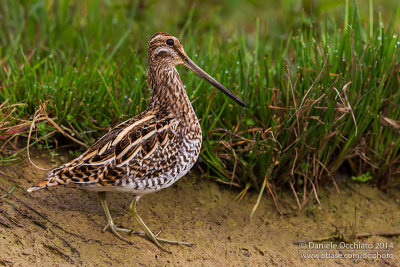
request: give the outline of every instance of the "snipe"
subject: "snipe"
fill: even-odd
[[[148,78],[151,88],[151,96],[148,108],[138,115],[116,126],[79,157],[49,172],[46,180],[33,187],[29,188],[28,192],[56,185],[73,185],[82,189],[98,192],[100,202],[104,210],[108,224],[103,231],[108,227],[120,239],[129,242],[126,238],[122,237],[118,232],[144,234],[159,247],[164,250],[160,243],[192,245],[188,243],[163,239],[152,233],[137,213],[136,205],[140,197],[146,194],[155,192],[170,186],[189,171],[196,161],[200,152],[202,140],[202,134],[200,125],[175,66],[183,64],[209,83],[223,92],[243,107],[247,107],[245,103],[200,68],[187,56],[181,43],[176,37],[166,33],[156,33],[151,38],[148,44]],[[135,196],[129,207],[129,212],[143,228],[145,233],[116,227],[109,211],[106,200],[106,191],[117,191],[131,193]]]

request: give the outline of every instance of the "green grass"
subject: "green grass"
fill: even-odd
[[[48,101],[46,110],[49,116],[70,135],[86,144],[91,144],[109,128],[145,109],[150,93],[146,81],[146,48],[149,37],[156,31],[166,31],[180,37],[188,55],[200,66],[248,103],[249,107],[244,110],[182,66],[178,68],[203,128],[204,139],[200,165],[210,176],[226,183],[262,189],[267,185],[288,185],[301,203],[322,183],[335,183],[331,176],[344,165],[356,176],[369,172],[375,183],[384,188],[400,182],[400,71],[399,9],[395,1],[303,1],[303,6],[296,1],[286,1],[280,5],[253,1],[223,1],[217,6],[207,1],[203,4],[191,5],[185,2],[169,3],[153,1],[75,1],[37,1],[3,1],[0,5],[0,38],[2,42],[0,48],[0,102],[7,101],[0,112],[0,134],[3,140],[10,128],[20,135],[27,136],[28,129],[22,128],[21,119],[32,119],[41,102]],[[34,136],[42,137],[39,143],[42,148],[54,147],[54,140],[62,135],[47,120],[36,122]],[[6,163],[15,157],[3,152],[2,161]],[[9,106],[18,103],[23,105]]]

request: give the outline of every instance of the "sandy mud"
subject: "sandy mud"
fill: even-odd
[[[390,253],[387,258],[349,259],[303,259],[301,254],[310,252],[300,247],[295,241],[316,239],[337,235],[338,231],[344,234],[348,244],[352,244],[351,236],[362,233],[391,232],[400,232],[400,190],[395,188],[384,192],[368,185],[349,182],[339,182],[340,194],[332,186],[320,189],[321,207],[312,200],[300,211],[290,192],[282,193],[279,198],[284,214],[278,213],[270,196],[266,192],[252,220],[248,216],[257,198],[257,192],[248,192],[240,202],[235,201],[238,191],[192,174],[183,178],[173,186],[160,192],[143,197],[138,204],[138,212],[153,232],[161,232],[160,237],[196,243],[195,247],[164,245],[172,254],[163,252],[145,238],[138,236],[126,236],[134,243],[130,245],[118,239],[109,231],[102,232],[106,222],[96,194],[65,187],[57,187],[27,194],[26,188],[40,181],[45,173],[24,160],[18,164],[0,167],[0,266],[59,265],[112,266],[289,266],[400,266],[400,239],[397,235],[392,237],[374,236],[356,239],[357,244],[390,246],[386,250],[380,249],[377,254]],[[140,230],[138,226],[126,211],[133,196],[127,194],[109,193],[108,202],[115,222],[118,226]],[[68,160],[68,156],[58,156],[55,163],[47,152],[39,152],[32,158],[35,163],[46,168]],[[350,251],[341,250],[316,252],[320,254],[344,255]],[[7,194],[14,187],[14,192]]]

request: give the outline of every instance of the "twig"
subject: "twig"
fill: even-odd
[[[355,128],[355,135],[356,137],[358,133],[358,129],[357,124],[353,110],[348,99],[347,94],[346,95],[347,87],[352,83],[350,82],[344,85],[342,91],[343,89],[344,96],[347,103],[347,108],[349,109],[352,116],[353,122],[354,120]]]
[[[289,181],[289,184],[294,195],[296,199],[296,201],[300,210],[301,210],[301,207],[300,202],[298,198],[297,194],[294,188],[293,183],[292,181]]]
[[[267,173],[265,177],[260,191],[256,202],[250,214],[250,217],[251,219],[254,214],[261,200],[261,198],[265,189],[265,187],[267,183]]]
[[[35,111],[32,122],[30,126],[29,135],[28,133],[27,147],[26,147],[28,159],[31,164],[38,169],[46,171],[50,169],[43,168],[38,166],[31,160],[29,146],[30,148],[30,141],[32,133],[33,128],[35,127],[35,123],[37,119],[41,117],[42,111],[43,107],[44,109],[47,102],[45,102],[45,104],[40,106],[40,108],[39,109]]]
[[[325,165],[318,159],[315,160],[318,161],[318,162],[331,178],[336,189],[339,194],[340,192],[340,191],[334,178],[334,177]]]
[[[318,195],[316,191],[316,188],[314,184],[311,179],[307,177],[309,180],[312,186],[315,197],[319,205],[321,205],[320,201],[319,200]]]
[[[302,99],[302,100],[299,106],[299,110],[301,110],[305,101],[305,100],[313,87],[314,87],[316,83],[318,83],[322,75],[326,64],[328,59],[328,56],[326,56],[322,67],[320,72],[317,77],[313,82],[312,84],[306,92],[306,93]]]
[[[283,214],[279,207],[276,199],[275,196],[272,191],[270,187],[270,185],[268,181],[267,181],[266,185],[273,199],[275,205],[280,215],[282,215]]]
[[[244,189],[239,193],[235,199],[238,202],[240,202],[243,198],[247,192],[250,187],[250,183],[247,183]]]
[[[44,115],[45,117],[48,121],[51,124],[59,131],[65,136],[73,141],[86,148],[86,149],[90,148],[90,146],[76,139],[67,133],[58,125],[50,118],[48,116],[46,112],[44,112]]]
[[[232,186],[234,186],[239,188],[242,187],[238,184],[237,183],[224,181],[220,179],[217,179],[218,182]]]
[[[234,162],[233,171],[232,169],[231,183],[233,183],[236,171],[237,166],[237,162],[238,162],[236,153],[232,146],[231,147],[232,153],[234,157],[235,161]],[[232,144],[232,140],[230,140],[231,142]]]

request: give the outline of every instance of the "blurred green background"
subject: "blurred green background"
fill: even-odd
[[[22,1],[5,0],[0,4],[1,24],[0,33],[3,57],[8,47],[16,42],[26,49],[40,48],[55,49],[61,49],[65,53],[75,50],[88,54],[102,50],[115,56],[115,47],[119,45],[119,50],[140,49],[146,49],[145,44],[149,38],[154,32],[163,31],[182,37],[187,41],[197,39],[199,32],[213,33],[213,37],[222,42],[241,34],[246,35],[249,44],[254,44],[256,36],[256,19],[259,18],[261,25],[265,25],[265,29],[261,34],[267,35],[273,43],[286,38],[290,32],[298,30],[304,23],[308,25],[324,21],[326,17],[343,23],[345,18],[345,0],[331,1],[304,0],[300,1],[291,0],[283,1],[240,1],[236,0],[224,1],[142,1],[129,1],[125,0],[109,1],[69,1],[65,0],[57,1],[50,0]],[[399,6],[399,2],[395,0],[358,0],[361,23],[366,26],[370,20],[371,3],[376,23],[378,23],[377,15],[381,14],[381,20],[386,26],[389,22],[399,25],[396,16]]]

